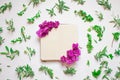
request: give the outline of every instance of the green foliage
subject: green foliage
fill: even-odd
[[[86,46],[87,46],[87,49],[88,53],[92,53],[91,52],[93,48],[92,41],[92,36],[89,34],[87,34],[88,42]]]
[[[32,59],[30,58],[34,55],[35,55],[36,52],[35,49],[29,48],[31,47],[26,47],[26,50],[24,50],[24,53],[28,55],[30,60]]]
[[[22,16],[25,12],[27,9],[26,5],[24,3],[23,6],[24,9],[17,13],[19,16]]]
[[[60,14],[61,13],[62,15],[63,11],[69,11],[70,8],[67,6],[66,6],[64,1],[62,0],[58,0],[58,3],[56,3],[57,8]]]
[[[97,11],[96,10],[96,14],[100,21],[102,21],[104,18],[102,13]]]
[[[0,28],[0,33],[2,33],[3,32],[3,28],[1,26]]]
[[[83,18],[81,19],[84,20],[86,22],[92,22],[94,20],[92,16],[91,15],[86,13],[85,11],[81,10],[77,11],[76,9],[74,12],[74,13],[79,16]]]
[[[10,10],[12,7],[12,3],[10,2],[8,3],[4,3],[4,4],[0,6],[0,14],[3,13],[8,9]]]
[[[55,6],[56,8],[56,4],[54,7],[50,9],[45,9],[47,10],[49,15],[52,17],[52,16],[56,16],[56,15],[54,11]]]
[[[107,50],[107,47],[103,47],[105,48],[101,51],[100,51],[94,56],[97,61],[101,61],[101,58],[105,57],[109,58],[110,57],[106,54]]]
[[[20,80],[24,79],[22,78],[33,77],[34,75],[34,73],[31,67],[27,64],[28,65],[24,66],[17,67],[15,71],[17,72],[19,79]]]
[[[41,66],[39,69],[39,71],[41,71],[46,72],[44,73],[49,75],[52,80],[54,75],[54,74],[52,69],[49,68],[45,66]]]
[[[83,5],[86,1],[84,0],[73,0],[79,4]]]
[[[36,6],[41,2],[45,2],[45,0],[30,0],[29,4],[28,4],[29,6],[32,2],[33,3],[33,7]]]
[[[108,0],[97,0],[97,3],[102,6],[105,8],[103,9],[106,9],[111,10],[111,6],[112,7],[110,3],[109,4]]]
[[[10,58],[12,61],[15,57],[16,56],[18,55],[19,57],[19,51],[17,50],[13,50],[13,48],[9,48],[8,46],[5,46],[6,52],[0,52],[0,54],[5,55],[6,55],[6,57]]]
[[[32,18],[27,18],[28,23],[34,23],[35,19],[39,18],[40,16],[40,11],[38,11],[35,16],[31,17]]]
[[[120,37],[120,32],[111,33],[113,34],[113,39],[116,41],[118,41]]]
[[[5,39],[4,38],[0,36],[0,45],[2,45],[3,44]]]
[[[75,68],[72,67],[68,68],[67,66],[67,69],[63,71],[65,74],[69,74],[72,75],[76,74],[76,72]]]
[[[87,60],[87,65],[90,66],[90,62],[91,61]]]
[[[110,21],[110,23],[114,23],[114,27],[118,27],[116,28],[120,29],[120,20],[119,16],[115,16],[115,18],[114,16],[112,21]]]
[[[8,24],[7,30],[11,31],[12,32],[16,31],[15,30],[13,19],[9,20],[10,21],[6,20],[6,22],[7,26]]]
[[[99,37],[99,41],[101,41],[103,36],[104,30],[105,32],[105,28],[104,26],[102,30],[102,27],[98,25],[94,25],[92,28],[92,30],[94,30],[97,34],[98,39]]]
[[[102,70],[95,70],[92,72],[92,76],[95,78],[98,78],[99,75],[100,77],[101,71]]]
[[[118,67],[118,71],[116,72],[115,77],[118,79],[120,79],[120,67]]]
[[[103,68],[107,68],[108,66],[108,61],[102,61],[100,64],[100,65],[99,69],[102,70]]]
[[[22,26],[21,31],[21,35],[24,41],[26,42],[28,38],[29,39],[32,37],[30,35],[26,35],[25,32],[25,28],[26,27]]]
[[[10,41],[14,44],[18,42],[21,43],[22,42],[22,38],[20,37],[17,38],[13,40]]]

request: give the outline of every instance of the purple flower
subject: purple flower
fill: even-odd
[[[61,58],[61,62],[64,62],[62,63],[66,62],[66,60],[65,56],[62,56]]]
[[[73,50],[75,50],[79,48],[78,43],[75,44],[74,42],[72,46]]]
[[[48,36],[49,31],[50,31],[54,28],[58,28],[59,24],[59,22],[58,21],[52,22],[54,21],[45,21],[41,24],[39,24],[40,30],[39,29],[36,33],[38,36],[39,37],[41,38],[46,36],[47,34]]]
[[[81,53],[81,51],[80,51],[78,43],[75,44],[74,42],[72,45],[72,49],[68,50],[67,51],[67,57],[63,56],[61,58],[61,62],[66,63],[64,64],[70,65],[76,62],[76,60],[77,62]]]
[[[74,54],[73,55],[73,50],[68,50],[67,53],[67,57],[71,58]]]

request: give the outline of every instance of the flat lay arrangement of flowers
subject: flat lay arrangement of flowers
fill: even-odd
[[[19,2],[14,0],[1,0],[0,3],[0,80],[119,80],[120,78],[120,16],[119,18],[120,12],[119,6],[120,0],[94,0],[90,1],[86,0],[24,0]],[[49,61],[47,62],[41,61],[40,56],[42,44],[41,46],[40,40],[46,38],[53,30],[57,31],[61,26],[59,25],[66,25],[68,24],[74,24],[78,27],[78,31],[79,35],[73,35],[78,37],[78,42],[73,42],[69,47],[71,48],[66,49],[65,55],[60,56],[58,61]],[[60,43],[64,46],[66,46],[60,42],[64,41],[60,38],[59,38]],[[65,40],[69,40],[67,35]],[[58,48],[57,47],[51,47],[54,49]],[[50,52],[49,55],[53,55]],[[59,33],[63,35],[63,33]],[[48,49],[43,49],[46,50]]]

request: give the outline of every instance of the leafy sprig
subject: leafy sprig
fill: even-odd
[[[15,30],[13,19],[9,20],[10,21],[7,20],[5,21],[8,26],[7,29],[8,30],[12,32],[16,31]]]
[[[31,67],[27,64],[28,65],[22,66],[17,67],[15,71],[17,72],[19,79],[20,80],[24,79],[22,78],[33,77],[34,75],[34,73]]]
[[[102,79],[106,79],[109,80],[109,79],[108,75],[111,74],[112,70],[111,68],[106,68],[108,69],[104,70],[104,74],[105,73],[102,78]]]
[[[56,8],[56,4],[54,7],[50,9],[45,9],[47,10],[49,15],[52,17],[52,16],[56,16],[56,15],[54,11],[55,6]]]
[[[44,73],[49,75],[52,80],[54,76],[53,70],[52,69],[45,66],[41,66],[39,69],[39,71],[43,71]]]
[[[30,0],[29,4],[28,4],[29,6],[32,2],[33,3],[33,7],[36,6],[41,2],[45,2],[45,0]]]
[[[21,43],[22,41],[26,41],[25,42],[31,38],[31,36],[30,35],[26,35],[25,32],[25,27],[23,25],[21,28],[21,37],[19,37],[10,41],[14,44],[18,42]]]
[[[31,47],[26,47],[26,50],[24,50],[24,53],[28,55],[30,60],[32,59],[30,58],[34,55],[35,55],[36,52],[35,49],[29,48]]]
[[[86,22],[92,22],[94,20],[92,16],[91,15],[86,13],[85,11],[81,10],[77,11],[76,9],[74,12],[74,13],[79,16],[83,18],[81,19],[84,20]]]
[[[16,57],[14,56],[19,56],[19,51],[17,50],[13,50],[13,48],[9,48],[8,46],[5,46],[6,51],[4,52],[0,52],[0,54],[5,55],[6,55],[6,57],[10,58],[12,60]]]
[[[83,5],[86,1],[84,0],[73,0],[79,4]]]
[[[109,58],[108,54],[106,54],[107,50],[107,47],[104,47],[102,51],[100,51],[94,56],[97,61],[101,61],[101,58],[105,57]]]
[[[76,72],[75,68],[72,67],[68,68],[67,66],[67,69],[63,71],[65,74],[69,74],[72,75],[76,74]]]
[[[67,6],[66,6],[64,1],[62,0],[58,0],[58,3],[56,3],[56,6],[60,14],[61,13],[62,15],[63,11],[69,11],[70,8]]]
[[[99,41],[101,41],[103,36],[104,30],[105,32],[105,27],[102,28],[102,27],[98,25],[94,25],[92,28],[92,30],[94,30],[97,34],[98,39],[99,37]]]
[[[92,71],[92,75],[94,78],[98,78],[99,75],[100,77],[101,71],[99,68],[98,70],[94,69],[93,73]]]
[[[8,3],[4,3],[4,4],[0,6],[0,14],[5,12],[8,8],[10,11],[12,7],[12,3],[10,2]]]
[[[25,27],[23,25],[21,28],[21,35],[23,39],[25,42],[29,39],[32,37],[30,35],[26,35],[25,32]]]
[[[96,10],[96,14],[100,21],[102,21],[104,18],[102,13],[97,11]]]
[[[10,41],[14,44],[18,42],[21,43],[22,42],[22,38],[20,37],[17,38],[13,40]]]
[[[39,18],[40,16],[40,11],[38,11],[35,16],[31,17],[32,18],[27,18],[28,23],[34,23],[35,19]]]
[[[112,27],[118,27],[116,28],[120,29],[120,20],[119,16],[115,16],[115,18],[114,16],[112,21],[110,21],[110,23],[114,23],[114,26]]]
[[[87,34],[88,41],[86,46],[87,48],[88,53],[91,53],[92,49],[94,48],[92,44],[92,36],[89,34]]]
[[[97,3],[102,6],[105,8],[103,9],[106,9],[111,10],[111,6],[112,8],[111,3],[108,2],[108,0],[97,0]]]
[[[5,39],[1,36],[0,37],[0,45],[2,45],[3,44]]]
[[[23,10],[22,10],[16,14],[20,15],[18,16],[22,16],[25,12],[27,9],[26,5],[24,3],[23,6]]]
[[[108,66],[108,61],[102,61],[100,64],[100,65],[99,69],[102,70],[103,68],[107,68]]]

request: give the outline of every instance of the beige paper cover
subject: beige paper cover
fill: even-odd
[[[72,49],[72,44],[78,42],[78,30],[77,26],[71,25],[60,25],[57,29],[53,29],[50,31],[48,35],[43,38],[40,39],[40,43],[41,51],[40,50],[41,54],[41,60],[44,61],[53,61],[60,60],[60,57],[64,55],[66,56],[66,51],[70,49]]]

